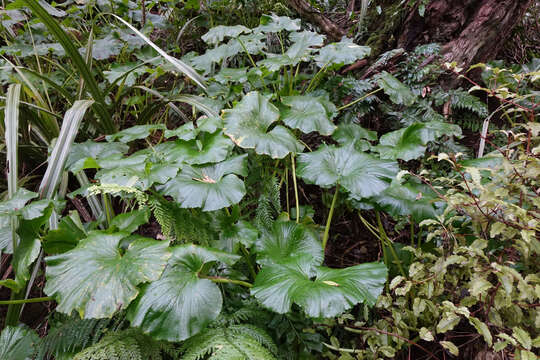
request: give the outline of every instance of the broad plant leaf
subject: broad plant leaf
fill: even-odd
[[[244,83],[247,81],[247,68],[242,68],[237,69],[233,68],[224,68],[213,78],[217,81],[222,84],[226,84],[231,82]]]
[[[267,54],[266,58],[261,60],[256,63],[257,66],[266,68],[271,73],[279,71],[282,67],[290,65],[295,65],[298,61],[290,57],[286,54],[281,54],[277,55],[271,54]]]
[[[299,129],[305,133],[309,133],[315,131],[323,135],[331,135],[336,128],[331,119],[335,116],[336,112],[328,112],[326,104],[323,104],[324,99],[322,97],[302,96],[290,96],[282,98],[282,103],[288,107],[283,113],[283,121],[288,127]]]
[[[74,211],[68,216],[63,217],[58,225],[58,228],[54,230],[49,230],[43,239],[42,245],[45,253],[49,255],[63,253],[76,247],[78,243],[81,239],[85,238],[87,234],[79,217],[78,216],[78,212]]]
[[[121,247],[121,241],[130,234],[126,233],[114,233],[110,234],[102,231],[91,232],[88,237],[80,241],[74,249],[59,255],[50,256],[46,258],[46,274],[47,282],[44,290],[47,295],[54,297],[58,304],[56,310],[68,314],[75,310],[79,313],[82,318],[98,318],[111,317],[117,311],[126,308],[132,300],[136,298],[139,292],[138,285],[142,283],[157,280],[163,271],[169,258],[168,243],[140,237],[131,242],[124,251]]]
[[[377,132],[365,129],[359,125],[352,123],[348,124],[340,124],[332,135],[332,138],[337,141],[340,145],[344,145],[349,143],[353,143],[356,150],[362,152],[371,149],[371,145],[367,140],[377,140]]]
[[[273,158],[282,158],[291,153],[301,152],[304,148],[296,139],[290,130],[280,125],[275,126],[272,130],[268,131],[271,125],[279,120],[279,110],[264,96],[257,92],[249,92],[232,110],[225,110],[223,116],[225,124],[224,132],[231,138],[236,145],[243,148],[253,148],[257,154],[262,154],[269,155]]]
[[[187,141],[183,140],[171,141],[160,144],[154,147],[155,151],[161,154],[166,162],[175,163],[200,164],[219,162],[225,160],[234,146],[231,140],[220,132],[211,133],[201,132],[197,138]]]
[[[241,245],[246,248],[250,248],[254,244],[258,237],[258,230],[250,223],[244,220],[239,220],[241,221],[223,227],[219,235],[219,240],[214,242],[214,246],[219,249],[231,253],[237,253],[239,250]]]
[[[129,150],[129,146],[123,143],[115,142],[110,143],[106,142],[99,143],[88,140],[87,142],[74,144],[71,148],[70,153],[66,162],[66,168],[75,173],[79,172],[80,170],[94,168],[99,168],[98,161],[100,159],[110,157],[114,155],[120,155],[124,154]]]
[[[419,184],[411,181],[401,184],[394,180],[391,185],[380,194],[374,197],[373,201],[377,203],[382,209],[393,217],[411,215],[416,223],[429,218],[436,218],[437,212],[434,203],[438,199],[436,194],[427,185]]]
[[[212,45],[217,44],[223,41],[225,37],[235,38],[241,34],[250,33],[252,30],[242,25],[228,26],[219,25],[212,28],[204,35],[200,38],[205,42]]]
[[[111,220],[110,226],[114,226],[120,231],[124,231],[128,233],[131,233],[138,229],[139,226],[148,223],[150,212],[146,207],[142,209],[136,210],[129,212],[123,213],[118,215]]]
[[[203,167],[189,166],[185,166],[179,174],[158,189],[165,195],[171,196],[179,203],[182,208],[201,208],[205,211],[211,211],[220,209],[238,203],[242,199],[246,192],[244,183],[237,175],[247,176],[245,165],[245,159],[247,155],[242,155],[216,164]]]
[[[276,221],[269,230],[263,230],[261,235],[256,244],[257,261],[262,264],[281,263],[283,259],[294,258],[304,255],[309,256],[314,265],[321,265],[324,257],[321,242],[315,231],[301,224],[298,224],[292,221]]]
[[[409,106],[413,105],[416,100],[416,97],[412,91],[395,77],[384,70],[376,79],[377,83],[390,98],[393,103],[401,105]]]
[[[313,266],[310,257],[303,256],[288,259],[279,264],[273,264],[264,266],[257,276],[254,286],[251,290],[252,295],[264,306],[278,313],[285,313],[289,312],[293,303],[302,307],[308,316],[316,318],[327,318],[336,316],[360,303],[365,303],[370,306],[374,305],[378,297],[382,292],[387,276],[387,269],[383,263],[367,263],[342,269],[332,269],[320,266]]]
[[[309,31],[303,31],[301,32],[294,32],[290,34],[289,38],[292,43],[288,49],[285,54],[286,55],[293,60],[293,65],[295,65],[299,62],[308,60],[309,57],[316,47],[322,46],[324,42],[325,36]]]
[[[262,15],[260,21],[260,25],[253,31],[258,32],[279,32],[284,30],[287,31],[296,31],[301,29],[300,23],[300,19],[292,19],[288,17],[284,16],[278,16],[274,14],[269,15]]]
[[[107,141],[111,142],[114,141],[118,141],[122,143],[127,143],[138,139],[142,139],[146,138],[153,132],[157,130],[166,130],[165,125],[161,124],[150,124],[148,125],[137,125],[123,130],[114,134],[106,136]]]
[[[34,359],[37,344],[39,343],[39,338],[35,331],[24,325],[17,326],[6,326],[2,331],[0,335],[0,359],[27,360]]]
[[[433,141],[444,135],[451,136],[461,136],[461,129],[457,125],[439,122],[440,121],[433,121],[426,123],[415,123],[405,128],[394,131],[386,134],[381,137],[378,145],[373,149],[379,152],[381,158],[394,160],[399,159],[407,161],[420,157],[424,154],[428,142]]]
[[[133,326],[140,327],[142,331],[159,340],[176,341],[182,341],[196,334],[202,330],[220,314],[222,306],[222,295],[218,286],[210,280],[199,277],[208,263],[222,262],[232,266],[240,257],[226,253],[189,244],[172,248],[172,254],[165,270],[159,279],[145,286],[137,300],[130,306],[127,316]]]
[[[349,191],[352,198],[358,200],[376,195],[388,187],[390,182],[398,172],[398,164],[392,161],[381,160],[371,155],[359,152],[354,148],[354,144],[350,143],[341,147],[323,145],[315,152],[301,154],[298,158],[298,165],[297,174],[306,181],[320,186],[324,188],[329,188],[334,186],[339,183],[342,187]]]
[[[356,45],[349,39],[338,42],[329,44],[321,48],[317,56],[315,56],[315,60],[318,66],[322,67],[330,65],[337,65],[340,67],[344,65],[351,64],[358,60],[360,60],[370,55],[371,51],[369,47]]]

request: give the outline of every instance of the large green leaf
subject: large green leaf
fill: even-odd
[[[74,310],[78,311],[82,318],[96,318],[111,317],[116,311],[126,308],[129,304],[139,293],[138,285],[142,283],[157,280],[163,271],[169,258],[168,243],[140,237],[131,242],[124,251],[121,245],[122,240],[127,237],[129,233],[114,233],[110,234],[100,231],[91,232],[87,238],[80,241],[76,248],[59,255],[46,257],[47,266],[46,271],[47,282],[44,291],[58,302],[57,311],[69,314]]]
[[[388,187],[390,182],[398,172],[398,164],[392,161],[381,160],[371,155],[359,152],[355,149],[354,144],[350,143],[341,147],[322,145],[316,152],[301,154],[298,158],[298,165],[297,174],[309,183],[313,183],[325,188],[329,188],[339,183],[344,188],[350,192],[352,198],[359,199],[376,195]]]
[[[397,104],[408,106],[411,106],[416,101],[416,97],[412,91],[406,86],[393,76],[384,70],[377,78],[377,83],[384,91],[390,98],[391,101]]]
[[[205,211],[211,211],[220,209],[238,203],[242,199],[246,192],[243,181],[234,174],[246,176],[245,159],[247,155],[242,155],[213,165],[203,167],[185,166],[179,174],[158,189],[165,195],[172,196],[184,208],[196,208],[200,207]]]
[[[234,146],[230,139],[226,137],[220,132],[211,133],[201,132],[197,139],[187,141],[183,140],[178,140],[174,142],[169,141],[156,146],[155,150],[163,155],[166,162],[176,163],[199,164],[219,162],[225,160]]]
[[[200,247],[191,244],[173,248],[167,267],[160,278],[144,287],[138,299],[130,306],[127,316],[133,326],[139,327],[146,333],[159,340],[176,341],[182,341],[196,334],[202,330],[220,314],[222,306],[222,295],[218,286],[211,281],[199,277],[206,264],[214,262],[222,262],[231,265],[240,257],[213,250]]]
[[[364,58],[370,55],[371,51],[370,47],[354,44],[350,38],[339,42],[326,45],[319,50],[319,54],[315,58],[316,64],[320,67],[331,65],[336,65],[341,66],[354,63],[356,61]]]
[[[256,244],[257,261],[262,264],[267,264],[278,263],[288,258],[293,258],[308,254],[309,255],[313,265],[321,265],[324,257],[321,242],[316,232],[301,224],[297,224],[291,221],[275,221],[270,230],[264,230]]]
[[[364,302],[369,305],[374,305],[383,288],[387,275],[387,269],[383,263],[367,263],[342,269],[334,269],[318,266],[313,266],[309,256],[286,259],[280,264],[266,265],[258,274],[251,292],[262,305],[278,313],[284,313],[289,312],[293,303],[302,307],[308,316],[318,318],[334,317],[360,303]]]
[[[225,37],[235,38],[241,34],[251,32],[251,30],[242,25],[228,26],[219,25],[210,29],[206,34],[201,37],[203,41],[209,44],[217,44],[223,41]]]
[[[254,148],[256,153],[269,155],[273,158],[282,158],[292,152],[294,153],[303,151],[303,146],[297,141],[291,131],[280,125],[275,126],[272,130],[268,131],[271,125],[279,120],[279,110],[264,96],[257,92],[249,92],[232,110],[225,110],[223,115],[225,123],[225,127],[224,131],[233,141],[237,145],[243,148]]]
[[[0,359],[11,360],[29,360],[34,359],[34,356],[39,339],[38,335],[31,329],[24,325],[18,326],[8,326],[3,329],[0,335]]]
[[[313,52],[314,48],[322,46],[324,42],[325,36],[309,31],[304,31],[300,32],[294,32],[290,34],[289,38],[292,43],[288,50],[284,53],[290,58],[293,59],[293,65],[296,65],[298,62],[307,60],[309,55]]]
[[[138,229],[139,226],[148,223],[150,213],[148,208],[141,209],[129,212],[123,213],[118,215],[111,220],[110,226],[116,227],[119,231],[123,231],[131,233]]]
[[[336,127],[331,120],[336,114],[335,107],[334,105],[334,111],[328,112],[327,109],[327,103],[323,104],[324,98],[320,97],[306,96],[290,96],[282,98],[282,103],[289,107],[283,113],[283,122],[289,127],[299,129],[305,133],[316,131],[323,135],[330,135],[335,131]]]
[[[157,130],[166,130],[165,125],[161,124],[148,124],[146,125],[137,125],[123,130],[114,134],[108,135],[106,137],[107,141],[111,142],[117,140],[123,143],[127,143],[139,139],[143,139],[149,136],[153,132]]]
[[[66,162],[66,168],[75,173],[83,169],[94,168],[99,168],[98,161],[99,159],[106,158],[115,155],[120,155],[125,153],[129,150],[129,146],[125,144],[116,142],[111,143],[105,142],[99,143],[88,140],[87,142],[74,144],[71,148],[70,153]]]
[[[269,15],[262,15],[260,21],[260,25],[253,31],[270,32],[279,32],[283,30],[288,31],[296,31],[301,29],[300,23],[300,19],[292,19],[288,17],[284,16],[280,16],[273,14]]]
[[[427,186],[410,181],[404,184],[394,181],[391,185],[380,194],[372,199],[385,211],[394,217],[407,215],[411,215],[416,223],[428,218],[435,218],[437,214],[434,204],[437,199],[437,195]]]
[[[241,220],[233,224],[227,224],[226,226],[222,226],[218,241],[214,242],[214,246],[219,249],[225,251],[232,253],[237,253],[239,250],[241,245],[249,249],[258,238],[258,231],[252,224],[244,220]]]
[[[407,161],[418,158],[424,154],[427,143],[436,139],[444,135],[451,136],[461,136],[461,130],[458,125],[445,123],[437,121],[432,121],[425,123],[415,123],[405,128],[388,133],[381,137],[378,146],[373,148],[380,153],[381,158],[386,159],[401,159]]]

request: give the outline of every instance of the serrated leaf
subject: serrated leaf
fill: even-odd
[[[484,293],[493,286],[489,281],[480,276],[475,276],[470,282],[468,286],[470,292],[472,296],[477,297],[480,295],[486,294]]]
[[[304,133],[308,133],[316,131],[323,135],[330,135],[335,131],[336,127],[331,120],[335,116],[335,112],[328,115],[327,109],[321,101],[321,98],[303,95],[305,96],[291,96],[282,98],[282,103],[288,107],[283,113],[283,117],[282,121],[289,127],[299,129]]]
[[[110,317],[117,311],[126,308],[139,292],[138,285],[142,283],[157,280],[163,271],[170,255],[168,248],[168,243],[145,238],[138,238],[129,244],[124,252],[120,246],[123,239],[130,234],[124,233],[117,233],[109,234],[100,231],[96,231],[89,234],[87,238],[80,241],[74,249],[59,255],[50,256],[45,259],[47,264],[46,272],[47,282],[44,290],[47,295],[54,297],[58,304],[57,311],[69,314],[76,309],[82,318],[97,318]]]
[[[196,246],[191,244],[172,248],[172,255],[168,262],[167,267],[159,279],[145,286],[137,300],[130,306],[127,317],[130,321],[132,326],[140,327],[144,332],[159,340],[176,341],[182,341],[196,334],[205,328],[211,321],[215,320],[221,311],[222,305],[222,295],[218,286],[208,279],[199,278],[199,273],[207,263],[221,261],[232,264],[240,257],[217,251]]]
[[[317,318],[335,316],[359,303],[364,302],[369,305],[373,305],[382,291],[383,286],[386,281],[387,270],[383,263],[367,263],[343,269],[336,269],[314,266],[309,256],[303,256],[285,260],[279,264],[273,264],[264,266],[257,276],[251,293],[262,305],[278,313],[285,313],[290,311],[291,305],[295,303],[302,307],[308,316]]]
[[[422,340],[429,341],[434,341],[434,337],[431,331],[424,327],[422,327],[419,331],[419,335]]]
[[[306,254],[309,255],[313,265],[321,265],[323,260],[323,251],[320,239],[314,231],[301,224],[297,224],[291,221],[275,221],[270,229],[265,229],[257,241],[256,245],[257,261],[262,264],[280,263],[284,259],[298,257]]]
[[[520,327],[515,327],[514,326],[512,335],[525,349],[530,350],[532,346],[532,341],[530,336],[528,332],[524,330]]]
[[[460,316],[459,316],[452,312],[445,312],[442,317],[440,321],[438,322],[436,330],[437,330],[437,333],[445,333],[450,330],[451,330],[459,323],[461,319]]]
[[[481,334],[486,342],[491,348],[493,341],[493,339],[491,333],[488,327],[485,323],[481,321],[478,318],[470,316],[472,317],[469,317],[469,322],[475,327],[479,334]]]
[[[314,48],[322,46],[324,42],[325,36],[309,31],[304,31],[300,32],[294,32],[290,34],[289,38],[292,43],[291,45],[285,53],[287,56],[293,60],[293,65],[296,65],[298,62],[307,60],[309,55],[313,52]]]
[[[260,25],[254,31],[269,32],[279,32],[283,30],[288,31],[296,31],[301,29],[300,23],[300,19],[292,19],[288,17],[284,16],[278,16],[274,14],[269,15],[262,15],[260,21]]]
[[[257,154],[264,154],[269,155],[273,158],[282,158],[291,153],[301,152],[303,147],[289,130],[282,126],[278,125],[274,127],[271,131],[268,131],[269,127],[279,119],[279,110],[264,96],[257,92],[250,92],[232,110],[225,110],[223,115],[224,121],[224,133],[231,138],[236,145],[243,148],[253,148]]]
[[[351,197],[358,200],[376,195],[388,187],[390,181],[398,172],[398,164],[392,161],[380,160],[370,155],[359,152],[354,148],[354,144],[348,144],[345,146],[339,147],[323,145],[315,152],[302,154],[298,157],[298,165],[297,174],[309,183],[313,183],[322,187],[327,188],[334,186],[338,183],[350,192]]]

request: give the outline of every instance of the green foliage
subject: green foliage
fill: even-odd
[[[3,329],[0,335],[0,354],[3,359],[10,359],[31,360],[34,352],[36,344],[38,343],[38,337],[33,330],[24,325],[18,326],[8,326]]]

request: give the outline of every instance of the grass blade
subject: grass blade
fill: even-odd
[[[153,48],[163,57],[179,70],[179,71],[187,76],[205,90],[206,90],[206,86],[204,84],[205,80],[190,66],[179,60],[169,55],[154,43],[138,30],[129,23],[116,15],[112,14],[111,15],[124,24],[134,32],[149,45]]]
[[[83,118],[87,110],[95,102],[92,100],[77,100],[74,104],[65,114],[63,123],[55,145],[50,156],[45,174],[39,188],[40,197],[45,198],[52,199],[59,185],[64,168],[66,160],[76,136]]]
[[[13,84],[9,86],[6,98],[5,117],[5,139],[7,151],[8,171],[8,193],[10,198],[14,195],[17,190],[17,185],[18,175],[17,177],[18,161],[17,157],[18,151],[18,138],[19,116],[19,108],[21,88],[21,84]]]
[[[22,0],[32,11],[40,19],[61,45],[84,80],[85,84],[96,103],[95,110],[101,121],[96,124],[97,128],[106,133],[113,133],[116,131],[114,123],[107,109],[104,97],[98,86],[98,84],[92,74],[91,71],[75,46],[74,42],[51,16],[36,0]]]

